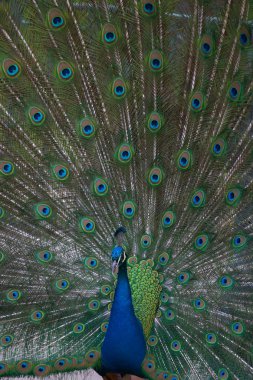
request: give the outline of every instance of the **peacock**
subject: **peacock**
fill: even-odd
[[[253,380],[253,270],[253,190],[253,0],[1,0],[0,5],[0,375],[6,377],[31,376],[44,377],[92,368],[100,374],[130,374],[152,380]]]

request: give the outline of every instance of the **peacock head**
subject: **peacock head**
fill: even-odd
[[[126,258],[126,253],[124,247],[120,246],[115,246],[112,251],[111,253],[112,265],[112,272],[113,274],[117,274],[119,267],[125,262]]]
[[[112,264],[112,270],[113,274],[117,273],[119,266],[123,264],[125,262],[126,258],[126,252],[125,247],[123,243],[124,237],[125,232],[126,234],[126,229],[123,227],[119,227],[116,231],[114,235],[116,242],[116,244],[112,250],[111,254]]]

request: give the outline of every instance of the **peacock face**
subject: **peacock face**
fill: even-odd
[[[126,256],[124,248],[121,246],[115,246],[112,251],[111,253],[112,265],[112,269],[113,273],[116,273],[119,266],[121,266],[124,262],[126,258]]]

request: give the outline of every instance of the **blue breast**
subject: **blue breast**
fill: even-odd
[[[135,316],[133,307],[130,287],[127,275],[127,271],[125,263],[120,266],[117,285],[109,322],[109,326],[102,346],[102,370],[104,373],[109,372],[134,374],[142,377],[141,369],[141,365],[144,359],[146,352],[146,343],[142,327],[140,322]]]

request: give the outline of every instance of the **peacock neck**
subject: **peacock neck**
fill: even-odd
[[[117,285],[109,322],[108,330],[105,337],[102,348],[102,365],[105,372],[129,373],[141,376],[141,365],[146,353],[146,343],[141,323],[135,316],[132,300],[131,291],[127,274],[127,267],[125,262],[119,268]]]

